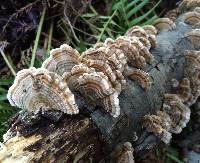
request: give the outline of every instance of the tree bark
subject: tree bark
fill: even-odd
[[[13,118],[11,127],[6,136],[8,140],[3,147],[10,149],[15,148],[19,150],[15,153],[15,158],[9,154],[8,150],[3,154],[0,155],[0,160],[6,160],[22,159],[22,153],[26,162],[76,162],[85,162],[90,161],[95,162],[99,162],[112,159],[112,153],[115,149],[116,145],[127,141],[132,142],[135,149],[135,154],[138,155],[154,147],[159,140],[151,134],[146,132],[142,127],[142,117],[147,114],[152,113],[152,114],[161,109],[164,97],[164,93],[172,92],[171,81],[173,79],[182,80],[185,62],[184,51],[193,48],[190,41],[185,37],[185,33],[191,31],[191,26],[184,23],[183,15],[180,15],[176,21],[176,29],[171,31],[161,32],[157,35],[157,43],[156,48],[150,51],[154,55],[155,59],[154,63],[149,64],[145,67],[145,71],[149,73],[153,81],[152,87],[146,91],[139,86],[136,82],[128,79],[128,85],[121,93],[119,97],[121,112],[119,118],[113,118],[107,113],[103,112],[103,109],[89,107],[82,103],[78,104],[81,110],[81,114],[71,116],[58,113],[58,120],[51,119],[51,114],[47,117],[42,116],[38,119],[33,120],[29,123],[27,117],[24,112],[19,113]],[[139,139],[136,141],[135,133]],[[24,141],[25,144],[20,143]]]

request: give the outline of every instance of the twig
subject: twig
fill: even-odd
[[[42,28],[44,21],[45,14],[46,12],[46,7],[47,9],[46,4],[43,9],[39,24],[36,37],[34,44],[34,46],[31,60],[30,67],[33,67],[34,65],[36,54],[36,53],[38,46],[41,33]]]
[[[3,31],[5,31],[6,28],[11,20],[20,13],[27,9],[31,7],[37,3],[41,1],[40,0],[36,0],[36,1],[28,4],[27,6],[23,7],[17,11],[17,12],[12,14],[9,18],[7,22],[3,27]]]
[[[14,69],[6,56],[3,50],[1,49],[3,48],[0,48],[0,52],[7,65],[11,71],[14,77],[16,76],[16,73]]]
[[[52,38],[52,42],[56,43],[57,44],[61,44],[63,43],[58,40],[54,38]],[[47,33],[43,32],[41,32],[41,36],[42,35],[45,37],[49,37],[49,35]]]
[[[76,34],[70,21],[66,13],[67,8],[65,5],[64,12],[64,16],[67,22],[67,24],[68,24],[75,39],[79,44],[80,42],[80,41],[76,35]]]

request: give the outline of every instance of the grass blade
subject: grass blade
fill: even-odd
[[[160,4],[161,0],[157,3],[156,2],[156,6],[155,4],[154,7],[146,13],[143,15],[137,18],[130,22],[129,27],[133,26],[139,23],[143,20],[149,16],[149,14],[151,14],[159,4]]]
[[[154,16],[147,21],[140,25],[142,26],[150,24],[151,24],[159,17],[156,15]]]
[[[134,8],[127,13],[127,19],[130,19],[134,14],[140,10],[142,9],[140,8],[143,8],[149,1],[150,0],[145,0],[143,1]]]
[[[7,58],[3,50],[0,48],[0,52],[7,65],[11,71],[14,77],[15,75],[16,77],[16,73],[12,65],[12,62],[11,64],[8,58]]]
[[[17,108],[13,106],[12,106],[8,103],[1,101],[0,104],[0,112],[3,111],[9,111],[7,110],[13,111],[17,110]]]
[[[9,85],[13,83],[13,79],[0,79],[0,86],[5,85],[3,86]]]
[[[0,95],[0,101],[8,100],[7,99],[7,95],[3,94],[5,95]]]
[[[31,60],[30,67],[33,67],[35,62],[37,48],[38,48],[39,41],[42,29],[43,23],[44,23],[44,19],[46,12],[46,7],[47,9],[46,5],[45,5],[42,12],[42,16],[41,16],[37,32],[36,37],[34,44],[33,53],[32,51],[32,56]]]
[[[116,1],[112,7],[113,12],[114,11],[120,9],[123,4],[123,2],[121,1],[117,2]]]
[[[172,160],[177,163],[185,163],[181,161],[178,159],[178,158],[171,154],[167,153],[167,157],[168,157]]]
[[[104,25],[103,29],[102,29],[99,37],[98,38],[97,42],[100,42],[101,39],[104,34],[104,33],[110,22],[113,18],[115,15],[117,11],[118,10],[115,10],[112,15],[111,15],[109,19]]]
[[[7,90],[1,87],[0,88],[0,93],[5,94],[7,94]]]
[[[125,8],[126,12],[127,11],[132,7],[138,2],[141,0],[134,0],[129,3],[128,4]]]

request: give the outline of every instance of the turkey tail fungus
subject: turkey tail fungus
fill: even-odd
[[[8,92],[8,98],[11,104],[23,109],[12,120],[12,125],[4,136],[4,141],[1,145],[0,156],[0,162],[76,162],[80,161],[85,162],[91,162],[109,161],[115,159],[115,162],[134,162],[133,151],[135,156],[142,157],[140,154],[148,151],[152,149],[160,142],[169,143],[174,134],[180,133],[187,124],[190,119],[191,110],[190,109],[191,105],[195,103],[200,94],[200,48],[199,44],[200,38],[200,23],[199,10],[200,4],[198,0],[183,0],[177,9],[170,11],[166,16],[155,21],[153,25],[135,26],[129,29],[124,36],[120,36],[114,40],[110,38],[98,43],[93,47],[80,54],[74,49],[67,45],[63,45],[59,48],[55,49],[50,52],[50,57],[43,63],[42,68],[37,69],[33,68],[23,70],[18,73],[14,82]],[[112,153],[122,143],[121,152]],[[171,83],[172,80],[177,81],[175,88]],[[136,132],[138,139],[133,139]]]

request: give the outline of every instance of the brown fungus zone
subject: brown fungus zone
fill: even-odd
[[[153,24],[155,27],[159,32],[172,30],[176,28],[176,26],[173,21],[169,18],[157,18],[159,19],[155,20],[154,24]]]
[[[126,83],[127,77],[129,77],[138,83],[143,89],[150,89],[152,83],[150,80],[148,73],[142,70],[147,63],[151,63],[154,59],[154,57],[149,50],[156,45],[155,37],[157,31],[154,27],[149,25],[143,27],[135,26],[129,29],[125,35],[119,37],[114,40],[110,39],[105,40],[105,42],[99,43],[93,48],[91,48],[80,54],[73,48],[66,44],[61,45],[60,48],[53,49],[50,53],[50,57],[45,60],[42,66],[43,69],[61,77],[61,83],[57,85],[66,85],[69,91],[78,91],[84,98],[87,103],[100,106],[107,112],[114,117],[118,117],[120,114],[120,109],[118,97],[123,89],[126,87]],[[15,92],[10,89],[7,97],[11,97]],[[13,101],[18,99],[14,94],[14,98],[7,98]],[[131,73],[127,74],[128,69],[134,69]],[[49,90],[51,92],[56,88],[52,86]],[[30,107],[28,103],[24,108]],[[33,84],[28,87],[34,88]],[[49,95],[46,92],[47,100]],[[27,97],[31,96],[31,93],[27,95]],[[31,70],[22,70],[26,72]],[[68,100],[72,100],[71,96]],[[22,107],[16,104],[15,106]],[[19,85],[15,84],[17,88]],[[78,111],[71,113],[78,113]],[[34,109],[32,111],[34,114]],[[19,76],[16,80],[18,80]]]
[[[55,110],[60,110],[65,113],[70,114],[77,114],[79,111],[77,106],[75,100],[73,93],[69,90],[68,85],[64,82],[60,76],[45,69],[41,68],[37,69],[35,68],[31,68],[29,69],[25,69],[21,71],[18,72],[13,85],[9,88],[8,92],[7,97],[10,102],[11,106],[16,106],[25,110],[29,112],[33,112],[36,114],[41,111],[44,112],[44,111]]]
[[[144,116],[144,121],[143,126],[150,132],[152,132],[161,139],[164,143],[169,143],[171,138],[164,135],[163,132],[164,131],[168,133],[172,133],[179,134],[189,121],[191,112],[189,107],[194,104],[200,95],[200,75],[199,77],[200,71],[200,54],[199,47],[200,29],[192,29],[191,31],[186,33],[185,35],[191,42],[195,50],[186,50],[185,55],[186,63],[184,71],[184,77],[179,83],[177,88],[174,93],[166,93],[164,96],[164,101],[163,105],[161,109],[163,112],[169,116],[171,122],[168,128],[162,127],[159,120],[162,120],[162,116],[159,116],[158,113],[154,115],[150,115]],[[186,11],[184,14],[184,22],[193,25],[195,25],[200,23],[199,15],[199,11],[200,1],[196,0],[183,0],[177,9],[170,11],[166,15],[168,19],[164,18],[156,20],[155,26],[161,30],[170,30],[170,24],[173,24],[169,20],[172,16],[173,18],[177,17],[177,13],[182,13]],[[165,119],[162,123],[168,124]],[[161,25],[158,24],[161,23]],[[168,24],[166,25],[163,24]]]

